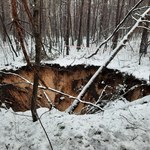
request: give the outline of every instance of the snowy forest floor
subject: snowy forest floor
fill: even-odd
[[[143,98],[143,103],[139,104],[138,103],[128,106],[129,102],[117,101],[111,103],[105,107],[106,110],[102,113],[91,115],[70,115],[63,112],[60,112],[54,109],[50,111],[48,109],[42,108],[38,109],[38,113],[52,143],[54,150],[142,150],[150,150],[150,108],[150,96],[146,96],[148,97]],[[50,149],[48,142],[39,122],[32,123],[32,120],[30,111],[23,113],[15,113],[11,110],[0,109],[0,132],[1,136],[0,141],[0,150],[46,150]]]
[[[108,66],[108,68],[117,69],[123,72],[126,72],[140,79],[144,79],[148,81],[149,81],[150,71],[150,45],[148,48],[147,54],[141,58],[141,63],[139,66],[139,60],[140,54],[139,56],[140,38],[135,37],[137,38],[134,38],[130,41],[127,44],[116,56]],[[96,45],[93,45],[89,47],[91,48],[87,48],[83,46],[79,51],[76,50],[76,46],[70,46],[70,53],[67,57],[65,54],[65,49],[63,53],[64,54],[59,55],[60,53],[55,49],[52,50],[52,54],[49,56],[53,59],[48,60],[44,60],[40,61],[44,64],[44,63],[51,64],[58,64],[61,66],[72,66],[80,64],[88,65],[101,66],[103,63],[110,55],[112,53],[111,44],[107,44],[107,47],[102,47],[99,51],[97,55],[88,59],[86,58],[89,56],[97,49]],[[1,48],[0,55],[0,70],[5,69],[17,69],[20,67],[25,65],[24,59],[21,51],[18,52],[18,57],[15,57],[10,50],[9,46],[6,44],[2,44],[2,41],[0,47]],[[31,49],[29,44],[28,50],[29,49]],[[47,54],[49,55],[49,52],[47,50]],[[30,50],[29,53],[30,55]]]
[[[150,150],[150,96],[147,96],[135,102],[130,103],[126,101],[121,101],[117,100],[113,102],[109,103],[104,107],[105,111],[103,112],[91,115],[70,115],[64,112],[60,112],[54,109],[50,111],[45,108],[38,109],[39,116],[41,116],[41,120],[52,143],[54,150],[127,150]],[[50,149],[47,139],[39,122],[32,123],[32,120],[30,111],[17,113],[9,109],[0,108],[0,136],[1,134],[0,143],[0,150],[46,150]],[[149,83],[150,73],[150,59],[149,61],[150,47],[148,50],[148,54],[141,59],[141,65],[138,65],[139,57],[138,51],[139,47],[136,40],[134,41],[121,50],[121,51],[110,64],[108,67],[132,74],[138,78],[147,80]],[[52,61],[44,61],[41,63],[48,63],[59,64],[63,66],[82,64],[100,66],[103,62],[111,54],[109,44],[107,50],[103,54],[103,49],[95,56],[90,59],[86,59],[95,49],[95,47],[87,49],[84,48],[77,52],[75,50],[73,46],[69,56],[61,56]],[[1,61],[0,64],[0,70],[5,69],[16,69],[21,66],[26,65],[22,60],[21,52],[19,58],[12,58],[12,55],[8,49],[8,47],[3,45],[2,52],[0,56]]]

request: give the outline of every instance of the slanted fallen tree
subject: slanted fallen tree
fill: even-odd
[[[142,22],[146,20],[146,16],[150,13],[150,8],[147,8],[147,9],[140,17],[134,25],[129,31],[123,38],[117,46],[113,51],[113,52],[108,59],[104,62],[102,66],[100,67],[99,68],[91,78],[89,81],[83,88],[79,94],[73,102],[72,105],[69,106],[66,111],[69,113],[72,113],[76,108],[80,102],[79,100],[82,99],[82,98],[86,92],[87,90],[94,81],[99,74],[102,73],[103,69],[108,66],[108,65],[113,59],[117,54],[125,45],[129,38],[132,34],[138,27]]]

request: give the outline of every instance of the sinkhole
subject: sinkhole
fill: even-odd
[[[88,66],[82,65],[63,67],[56,65],[43,64],[38,69],[38,73],[43,82],[46,84],[46,89],[42,82],[39,83],[39,87],[37,99],[37,108],[42,107],[46,107],[50,109],[53,106],[59,110],[64,111],[71,105],[74,100],[71,96],[76,97],[80,92],[84,86],[94,74],[98,68],[97,66]],[[131,75],[116,70],[105,68],[102,73],[98,75],[98,76],[89,88],[85,94],[82,98],[83,101],[90,102],[98,105],[103,108],[108,102],[118,99],[125,99],[129,101],[133,101],[137,99],[150,94],[150,85],[148,85],[146,81],[138,79]],[[34,71],[28,66],[24,66],[16,70],[4,70],[0,71],[0,106],[3,102],[7,108],[11,108],[15,111],[23,111],[30,110],[30,103],[32,92],[32,87]],[[83,108],[87,108],[87,104],[83,103],[79,103],[78,107],[75,110],[75,112],[79,113],[84,113],[87,111]],[[69,95],[64,95],[63,93],[67,94]]]

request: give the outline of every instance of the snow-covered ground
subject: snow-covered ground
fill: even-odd
[[[150,150],[150,96],[146,96],[138,101],[143,103],[131,103],[124,101],[117,101],[110,103],[105,107],[105,111],[103,112],[91,115],[70,115],[64,112],[60,112],[54,109],[50,111],[45,108],[38,109],[39,116],[41,116],[41,120],[51,141],[54,150],[142,150]],[[0,112],[0,150],[48,150],[50,149],[48,141],[39,121],[34,123],[33,124],[30,112],[31,111],[14,113],[11,109],[7,110],[1,107]],[[119,53],[112,62],[107,66],[110,68],[118,69],[124,72],[130,73],[139,78],[142,78],[149,81],[150,71],[150,47],[149,47],[147,56],[141,58],[141,65],[138,65],[139,58],[138,53],[139,47],[138,42],[134,40],[124,48]],[[108,57],[112,53],[108,45],[107,51],[103,52],[103,47],[97,55],[89,59],[85,59],[97,48],[95,46],[88,49],[83,47],[78,53],[75,49],[75,47],[71,47],[70,56],[59,56],[56,60],[50,61],[44,61],[41,63],[49,63],[53,64],[57,63],[63,66],[82,64],[100,66]],[[18,58],[13,58],[8,46],[6,45],[2,45],[0,53],[0,69],[16,69],[24,65],[22,54],[20,53]]]
[[[138,78],[144,79],[148,81],[150,80],[150,45],[148,48],[148,53],[144,56],[142,56],[141,63],[139,66],[139,49],[140,37],[135,39],[134,39],[130,42],[123,48],[122,49],[108,66],[108,68],[118,69],[119,70],[123,72],[128,72],[126,73],[132,74]],[[79,51],[76,50],[76,46],[70,46],[70,56],[62,55],[53,60],[43,60],[42,63],[54,64],[58,64],[61,66],[71,66],[81,64],[90,65],[101,66],[105,60],[107,60],[110,55],[112,52],[112,50],[110,46],[112,44],[108,44],[108,47],[105,49],[103,46],[96,56],[87,59],[88,55],[89,56],[96,50],[96,46],[94,45],[87,49],[84,45]],[[10,52],[10,49],[8,45],[4,44],[1,45],[0,58],[0,70],[5,69],[16,69],[26,64],[21,51],[18,54],[19,57],[12,57],[12,52]],[[30,52],[30,45],[28,49]],[[55,54],[55,49],[54,51],[54,56]]]
[[[127,102],[120,101],[116,101],[110,104],[106,107],[104,112],[92,115],[70,115],[63,112],[60,112],[54,109],[50,111],[46,108],[42,108],[38,109],[38,113],[49,137],[51,141],[54,150],[143,150],[150,150],[150,100],[150,96],[146,96],[148,97],[143,98],[143,103],[139,104],[134,102],[132,105]],[[50,149],[48,141],[40,124],[39,121],[34,123],[32,121],[31,115],[29,111],[22,113],[15,113],[11,110],[0,109],[0,136],[1,134],[0,143],[0,149],[3,150],[48,150]]]
[[[108,66],[108,68],[118,69],[119,70],[126,73],[133,74],[135,77],[147,80],[148,81],[149,80],[150,72],[150,45],[148,48],[148,52],[146,56],[142,56],[141,63],[139,66],[139,41],[133,41],[132,44],[127,44],[127,46],[121,50],[113,60]],[[61,66],[76,65],[81,64],[90,65],[101,66],[104,62],[104,61],[108,59],[108,58],[112,52],[112,51],[108,44],[107,50],[105,52],[103,47],[98,54],[93,57],[89,59],[87,59],[88,55],[89,57],[94,51],[95,53],[96,47],[85,48],[85,47],[78,52],[74,50],[71,51],[69,56],[64,56],[66,57],[61,56],[56,60],[50,62],[54,64],[57,63],[61,65]],[[49,63],[49,62],[48,60],[47,63]],[[75,49],[75,47],[72,48]]]

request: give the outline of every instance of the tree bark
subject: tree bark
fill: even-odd
[[[19,19],[17,11],[17,1],[15,0],[11,0],[11,4],[12,14],[13,22],[16,28],[19,39],[19,41],[21,45],[25,59],[27,63],[27,65],[30,65],[30,60],[28,55],[26,49],[24,42],[23,35],[23,31],[21,26],[19,22]]]
[[[87,32],[86,43],[86,47],[89,47],[90,39],[90,28],[91,14],[91,0],[88,0],[88,10],[87,23]]]
[[[39,77],[38,72],[39,74],[38,70],[40,65],[40,57],[42,45],[41,44],[41,40],[40,23],[40,0],[34,0],[34,6],[33,15],[34,25],[33,32],[35,40],[35,52],[36,50],[35,62],[34,79],[33,89],[31,103],[31,109],[33,121],[34,122],[38,120],[38,117],[36,109],[37,107],[37,99],[38,89]]]
[[[9,35],[7,31],[6,27],[4,23],[1,15],[0,14],[0,18],[2,25],[3,29],[3,33],[4,31],[6,36],[7,37],[13,52],[14,52],[15,56],[18,57],[18,54],[16,52],[14,46],[13,48],[13,44]]]
[[[4,0],[1,0],[1,20],[3,23],[4,25],[5,23],[5,15],[4,4]],[[3,37],[3,42],[6,42],[6,33],[4,29],[2,33]]]
[[[147,54],[148,41],[148,37],[149,31],[148,33],[149,22],[145,22],[144,27],[142,34],[141,42],[140,47],[139,53],[142,55],[143,54]],[[150,20],[150,16],[147,16],[147,20]],[[148,2],[148,6],[150,6],[150,0]]]
[[[79,27],[78,37],[77,42],[77,50],[81,49],[82,39],[82,26],[83,14],[84,0],[81,1],[80,14]]]
[[[149,33],[148,29],[149,25],[149,22],[145,22],[142,34],[140,46],[139,55],[140,53],[139,62],[139,66],[141,64],[141,60],[142,56],[147,54],[148,42],[149,36],[148,38]],[[150,20],[150,16],[145,17],[148,19],[146,20]],[[150,1],[148,1],[148,7],[150,5]]]
[[[124,5],[124,0],[122,0],[122,4],[120,9],[120,2],[121,4],[120,0],[118,0],[117,3],[116,15],[116,19],[115,26],[116,26],[116,28],[119,23],[121,19],[122,9]],[[119,36],[119,31],[117,31],[114,35],[113,39],[112,40],[113,44],[112,42],[112,49],[115,49],[117,45]]]
[[[67,25],[66,32],[66,55],[69,55],[69,46],[70,42],[69,44],[70,30],[70,0],[67,0],[67,23],[66,27]]]

